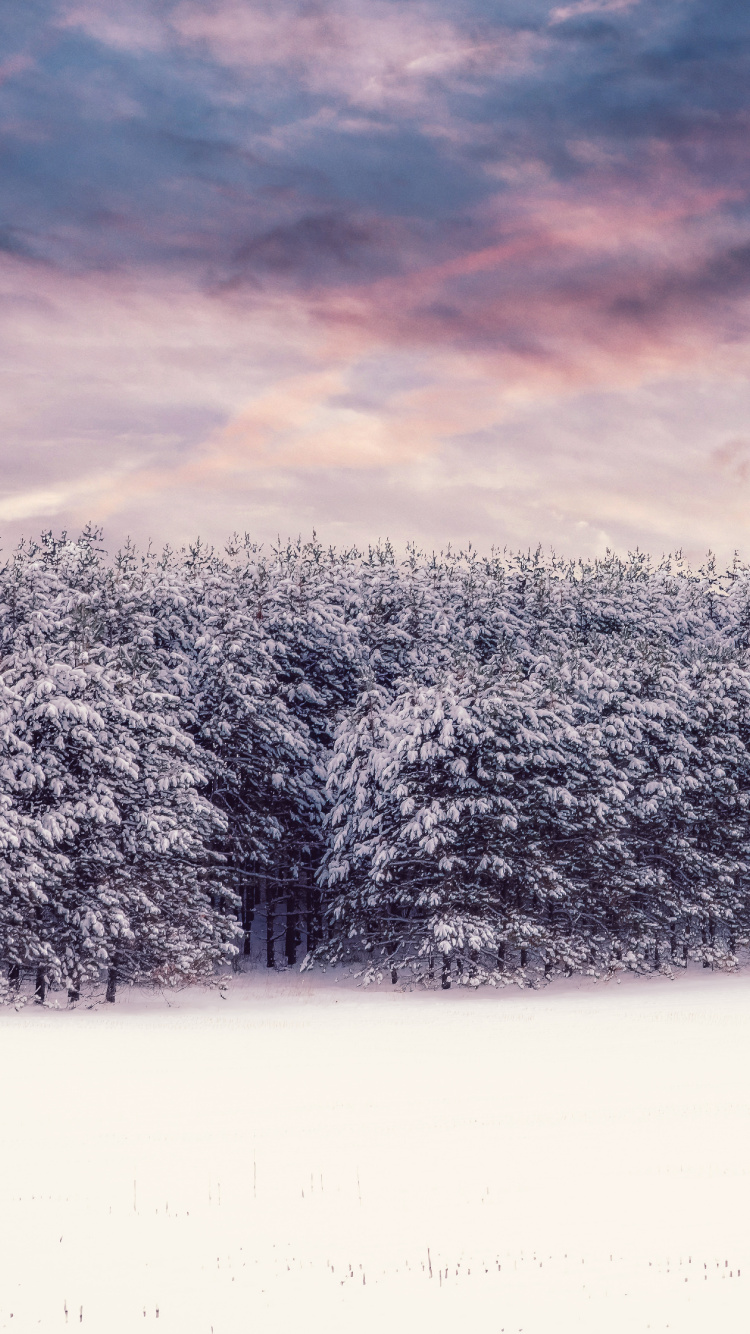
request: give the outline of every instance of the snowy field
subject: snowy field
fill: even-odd
[[[746,1332],[750,1297],[750,972],[729,976],[698,970],[673,982],[657,977],[599,984],[574,980],[540,991],[404,993],[385,985],[364,992],[342,977],[255,973],[231,980],[228,992],[194,990],[168,996],[126,992],[114,1007],[99,1003],[67,1012],[35,1007],[0,1014],[2,1160],[0,1226],[0,1330],[61,1331],[79,1327],[93,1334],[155,1329],[163,1334],[211,1334],[482,1329],[497,1334],[612,1334],[645,1330]]]

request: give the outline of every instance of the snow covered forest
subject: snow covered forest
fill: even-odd
[[[109,1001],[125,982],[170,984],[212,976],[222,966],[356,962],[364,978],[439,986],[542,982],[555,974],[666,971],[694,962],[734,968],[750,943],[750,569],[689,568],[677,557],[653,565],[642,555],[576,563],[536,554],[396,553],[386,544],[362,554],[299,541],[268,551],[237,537],[224,548],[105,553],[96,529],[73,540],[48,534],[18,547],[0,568],[0,999],[61,989],[74,1001],[84,985],[106,980]]]

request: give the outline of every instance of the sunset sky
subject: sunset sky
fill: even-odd
[[[21,535],[101,521],[111,546],[126,537],[180,543],[199,533],[212,542],[237,529],[264,540],[313,530],[335,543],[414,539],[424,545],[551,546],[568,555],[628,549],[750,555],[750,4],[725,0],[583,0],[555,7],[537,0],[347,0],[257,3],[253,0],[27,0],[6,7],[0,77],[1,130],[0,301],[2,348],[0,531],[5,549]]]

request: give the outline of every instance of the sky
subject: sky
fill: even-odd
[[[23,0],[4,14],[0,72],[0,415],[0,540],[5,550],[22,536],[101,522],[107,542],[219,542],[234,530],[264,540],[312,533],[339,545],[416,541],[424,547],[545,548],[583,557],[631,549],[750,559],[750,10],[745,0],[579,0],[561,5],[523,0]]]

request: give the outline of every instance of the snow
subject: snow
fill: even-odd
[[[93,1334],[155,1329],[160,1334],[236,1334],[240,1332],[488,1329],[493,1334],[615,1334],[645,1330],[746,1331],[750,1249],[746,1188],[750,1166],[749,972],[726,974],[692,968],[674,981],[658,976],[600,983],[574,978],[540,990],[404,992],[385,984],[364,990],[341,974],[251,973],[232,978],[225,993],[199,988],[168,994],[125,989],[114,1006],[85,1000],[73,1011],[34,1006],[0,1013],[2,1056],[0,1215],[0,1330],[87,1331]]]

